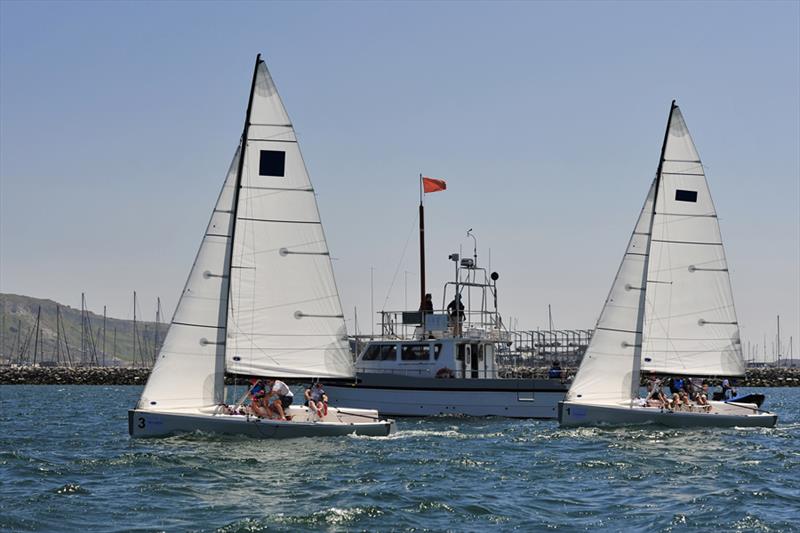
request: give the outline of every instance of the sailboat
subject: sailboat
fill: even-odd
[[[672,426],[773,427],[778,417],[750,403],[710,401],[708,406],[685,406],[681,408],[652,407],[639,397],[640,371],[665,375],[696,376],[744,376],[745,368],[727,264],[716,214],[701,161],[679,107],[672,101],[657,171],[588,347],[573,383],[564,401],[559,404],[559,421],[562,426],[603,425],[654,423]]]
[[[240,405],[226,406],[225,376],[268,377],[291,380],[351,380],[354,372],[339,295],[313,189],[291,123],[265,62],[257,55],[243,133],[158,357],[137,406],[129,411],[129,433],[134,437],[150,437],[197,431],[271,438],[330,436],[353,434],[383,436],[395,431],[394,421],[379,418],[377,410],[330,407],[324,416],[303,406],[290,405],[285,420],[272,420],[243,413]]]

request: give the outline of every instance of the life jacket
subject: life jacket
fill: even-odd
[[[250,394],[252,399],[258,399],[263,398],[266,394],[266,384],[260,379],[250,390]]]

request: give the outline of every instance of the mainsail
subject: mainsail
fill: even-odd
[[[709,375],[735,376],[744,374],[744,364],[728,269],[716,212],[710,193],[701,161],[679,108],[674,106],[666,140],[656,201],[649,264],[641,370],[698,376]]]
[[[244,141],[244,157],[241,171],[231,267],[225,365],[228,372],[271,376],[339,378],[353,376],[353,366],[346,335],[345,323],[315,196],[291,123],[265,63],[261,60],[257,65],[249,119]]]

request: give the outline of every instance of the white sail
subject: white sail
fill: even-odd
[[[679,108],[675,105],[667,134],[655,211],[649,261],[642,364],[642,370],[698,376],[707,375],[744,375],[744,365],[726,258],[723,247],[717,216],[700,159]]]
[[[643,291],[646,276],[648,247],[655,184],[655,180],[651,186],[590,342],[577,374],[566,397],[568,401],[603,403],[618,403],[630,400],[638,394],[639,373],[638,362],[642,339]]]
[[[228,288],[227,283],[234,189],[240,151],[237,149],[178,304],[163,344],[138,405],[139,409],[165,409],[214,405],[222,401],[224,366],[225,315]]]
[[[244,153],[236,218],[231,269],[231,286],[227,327],[226,368],[228,372],[267,376],[303,377],[352,377],[354,373],[338,291],[313,189],[290,121],[265,64],[260,62],[257,68]]]

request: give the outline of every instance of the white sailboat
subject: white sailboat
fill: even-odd
[[[286,422],[236,414],[224,405],[226,375],[313,379],[353,379],[354,373],[342,310],[316,200],[292,125],[265,64],[258,55],[255,66],[243,133],[161,350],[137,406],[129,412],[129,433],[135,437],[163,436],[181,432],[199,431],[271,438],[357,434],[381,436],[394,432],[394,421],[380,419],[376,410],[329,408],[324,418],[302,406],[290,406]]]
[[[673,100],[664,139],[659,166],[586,353],[565,401],[559,405],[559,421],[562,426],[656,423],[673,426],[744,426],[773,427],[777,421],[777,415],[760,410],[756,404],[710,401],[708,406],[687,407],[682,410],[648,406],[639,396],[639,377],[642,370],[666,375],[713,376],[744,376],[745,369],[727,265],[716,213],[700,159],[679,108]]]

